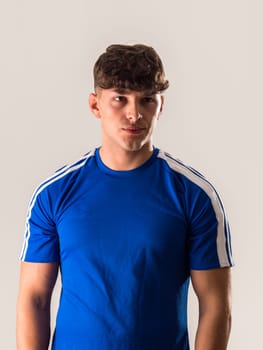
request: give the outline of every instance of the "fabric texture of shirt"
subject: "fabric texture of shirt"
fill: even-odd
[[[105,166],[99,157],[99,149],[94,150],[72,165],[64,167],[40,185],[34,193],[30,203],[27,217],[25,237],[20,260],[30,262],[56,262],[60,264],[62,288],[52,348],[54,350],[189,350],[187,324],[187,299],[190,269],[203,270],[233,266],[229,227],[222,203],[215,189],[202,175],[159,149],[155,148],[151,158],[138,168],[126,171],[114,171]]]

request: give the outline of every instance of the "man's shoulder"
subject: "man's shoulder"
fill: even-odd
[[[57,169],[53,175],[52,174],[51,178],[59,176],[62,177],[73,172],[78,170],[82,168],[88,161],[90,159],[95,155],[96,149],[95,149],[86,153],[81,157],[76,160]]]
[[[169,153],[160,149],[157,155],[157,158],[162,159],[169,169],[174,172],[182,175],[190,179],[195,176],[202,177],[203,179],[205,178],[201,173],[191,166],[187,164],[179,158],[175,157]]]
[[[173,174],[178,177],[186,184],[195,187],[193,188],[198,188],[211,195],[211,193],[215,191],[214,187],[211,183],[204,175],[194,168],[178,158],[176,158],[169,153],[163,150],[159,150],[157,157],[163,161],[167,169]]]
[[[95,149],[94,149],[75,161],[74,161],[69,164],[63,166],[56,170],[51,176],[47,178],[39,184],[37,188],[35,189],[34,196],[39,194],[43,192],[45,190],[50,189],[54,190],[56,188],[64,187],[65,182],[70,181],[70,179],[74,177],[79,174],[81,170],[89,161],[93,157],[95,153]]]

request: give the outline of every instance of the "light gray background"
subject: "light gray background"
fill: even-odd
[[[22,244],[26,211],[28,202],[35,186],[61,166],[78,158],[100,142],[99,122],[92,117],[87,107],[87,97],[92,88],[92,66],[97,57],[110,43],[145,43],[155,47],[163,59],[171,85],[166,95],[166,103],[163,116],[156,131],[156,144],[199,170],[213,182],[223,198],[231,224],[236,266],[233,271],[233,326],[229,350],[259,349],[262,344],[262,313],[263,309],[262,260],[262,169],[262,60],[262,6],[260,1],[231,0],[169,1],[131,1],[47,0],[9,0],[0,2],[0,50],[1,180],[0,184],[1,246],[0,264],[1,282],[0,310],[1,348],[9,350],[15,349],[15,308],[17,292],[19,267],[18,257]],[[196,300],[190,292],[189,324],[192,342],[197,317]],[[57,291],[54,306],[56,309]]]

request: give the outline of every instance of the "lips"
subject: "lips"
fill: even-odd
[[[131,125],[123,126],[122,129],[127,130],[143,130],[147,127],[144,125],[138,124],[140,125],[134,124],[136,125]]]
[[[142,130],[145,128],[139,127],[126,127],[128,128],[124,128],[124,130],[134,131],[138,130]]]
[[[145,130],[145,128],[144,127],[140,127],[128,126],[130,127],[125,127],[121,129],[128,133],[133,134],[139,134]]]

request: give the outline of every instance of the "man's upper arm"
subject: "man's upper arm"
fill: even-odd
[[[36,298],[36,301],[38,301],[42,304],[43,303],[49,302],[57,277],[58,273],[58,263],[37,263],[21,262],[20,283],[20,295],[24,295],[26,297]]]
[[[204,306],[209,304],[211,307],[211,303],[219,303],[229,308],[231,303],[231,268],[227,267],[226,268],[222,268],[207,270],[191,270],[191,279],[194,290],[200,302],[202,302]]]

